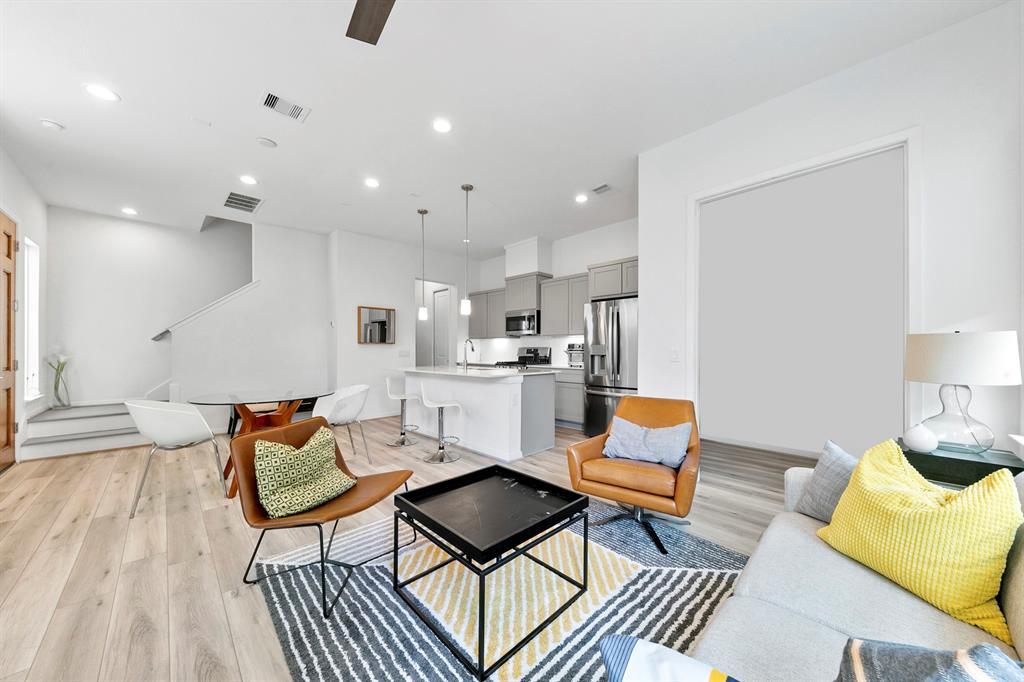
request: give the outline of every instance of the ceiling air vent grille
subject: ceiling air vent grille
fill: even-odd
[[[609,191],[612,188],[607,184],[602,184],[590,190],[595,194],[602,194]]]
[[[263,105],[271,110],[303,123],[311,112],[309,108],[298,105],[268,91],[264,99]]]
[[[253,213],[259,208],[262,203],[262,199],[245,195],[240,193],[230,192],[223,206],[249,213]]]

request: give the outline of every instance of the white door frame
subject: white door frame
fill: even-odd
[[[921,317],[922,236],[921,219],[921,135],[918,126],[781,167],[690,195],[686,200],[686,214],[688,218],[685,231],[686,275],[686,395],[694,396],[698,415],[700,406],[699,347],[699,244],[701,209],[702,204],[737,193],[800,176],[863,157],[900,147],[904,148],[904,180],[905,202],[904,231],[904,269],[901,277],[904,314],[903,335],[912,330],[920,329]],[[900,376],[902,414],[900,420],[906,428],[910,415],[920,415],[922,393],[920,384],[907,385]],[[904,348],[898,348],[899,365],[902,369]]]

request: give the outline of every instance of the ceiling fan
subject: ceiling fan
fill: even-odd
[[[376,46],[394,4],[395,0],[357,0],[347,29],[346,36]]]

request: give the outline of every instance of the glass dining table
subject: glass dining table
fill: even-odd
[[[241,423],[237,435],[241,435],[289,424],[303,401],[329,396],[333,391],[324,387],[303,387],[298,389],[292,388],[284,388],[254,389],[205,394],[188,399],[189,404],[203,406],[226,406],[234,409]],[[269,404],[276,404],[276,409],[264,412],[252,410],[252,405]],[[233,466],[230,456],[223,471],[225,480],[230,477]],[[228,489],[228,497],[233,498],[237,493],[237,483],[232,479]]]

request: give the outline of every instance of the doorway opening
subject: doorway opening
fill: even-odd
[[[417,366],[449,366],[455,356],[454,350],[456,337],[454,312],[452,304],[458,298],[455,288],[450,284],[416,279],[415,284],[416,307],[427,307],[427,320],[416,320],[416,330],[415,357]]]

